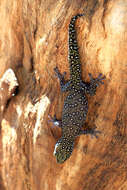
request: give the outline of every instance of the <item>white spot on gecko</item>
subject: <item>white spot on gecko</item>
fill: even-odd
[[[55,126],[59,126],[59,122],[57,121],[55,121],[54,124]]]
[[[59,143],[56,143],[53,154],[54,156],[56,154],[56,150],[59,145]]]

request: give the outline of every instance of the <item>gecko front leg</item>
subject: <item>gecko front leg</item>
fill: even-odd
[[[98,138],[97,134],[98,134],[102,133],[98,130],[97,131],[95,126],[93,129],[89,129],[89,128],[84,130],[80,130],[79,136],[80,135],[84,134],[85,135],[90,134],[92,138],[93,137],[94,137]]]
[[[57,119],[55,114],[54,117],[51,117],[49,114],[48,118],[49,116],[49,122],[51,122],[56,126],[61,128],[62,122],[62,121]]]

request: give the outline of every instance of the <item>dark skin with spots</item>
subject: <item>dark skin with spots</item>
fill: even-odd
[[[80,135],[83,134],[90,134],[93,136],[97,137],[98,131],[94,129],[89,129],[83,130],[82,127],[86,118],[88,110],[88,101],[86,95],[86,94],[90,94],[91,96],[95,95],[97,86],[104,83],[101,81],[105,78],[101,73],[97,78],[93,78],[91,74],[89,74],[90,80],[90,82],[83,82],[81,78],[81,68],[80,70],[81,65],[80,61],[75,28],[75,23],[76,19],[85,15],[81,14],[77,14],[76,16],[72,17],[72,18],[69,25],[69,54],[70,74],[70,78],[69,82],[66,83],[64,77],[65,74],[62,75],[59,71],[57,67],[54,69],[56,74],[59,79],[62,93],[63,92],[68,91],[68,94],[66,98],[65,97],[64,105],[62,113],[62,120],[60,121],[57,120],[56,117],[50,119],[54,122],[54,123],[62,129],[62,135],[55,145],[54,154],[58,163],[63,163],[69,158],[72,153],[74,146],[75,138]]]

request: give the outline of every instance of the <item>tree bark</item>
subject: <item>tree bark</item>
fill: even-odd
[[[0,3],[0,69],[0,125],[1,129],[0,152],[0,190],[71,190],[126,190],[127,188],[127,85],[127,4],[127,0],[88,0],[59,1],[49,0],[45,1],[43,0],[33,1],[23,0],[1,0]],[[76,27],[80,55],[82,72],[82,77],[84,81],[89,81],[88,73],[92,73],[95,78],[100,72],[106,76],[104,84],[99,87],[94,97],[88,97],[89,103],[89,110],[84,127],[88,125],[92,127],[96,125],[101,132],[98,139],[87,136],[81,136],[77,138],[73,152],[70,158],[64,164],[57,164],[53,153],[55,144],[61,135],[60,129],[53,127],[49,120],[48,115],[54,116],[55,113],[60,120],[64,101],[66,93],[61,93],[59,82],[56,77],[53,68],[57,66],[61,72],[66,71],[66,79],[69,80],[68,47],[68,27],[71,17],[79,13],[85,13],[85,16],[77,20]]]

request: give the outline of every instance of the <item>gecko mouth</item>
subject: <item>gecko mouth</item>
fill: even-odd
[[[63,163],[69,158],[72,153],[73,148],[74,146],[74,142],[72,140],[65,138],[61,138],[56,144],[54,149],[54,153],[53,154],[56,158],[57,163],[63,164],[61,163]]]
[[[61,163],[61,164],[65,162],[66,161],[68,157],[67,156],[65,152],[65,154],[61,153],[57,153],[55,154],[57,161],[57,163]]]

